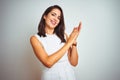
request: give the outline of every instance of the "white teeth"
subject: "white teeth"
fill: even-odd
[[[54,26],[56,23],[56,22],[52,20],[51,21],[51,22]]]

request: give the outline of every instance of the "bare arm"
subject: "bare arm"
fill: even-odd
[[[78,54],[77,47],[75,46],[71,46],[68,51],[68,58],[71,64],[71,65],[76,66],[78,63]]]
[[[71,65],[76,66],[78,63],[78,56],[77,45],[73,45],[69,48],[68,53],[68,58],[71,64]],[[81,23],[80,23],[78,28],[80,32],[81,27]],[[73,44],[77,44],[76,39]]]
[[[30,39],[31,44],[34,52],[37,57],[45,66],[50,68],[51,66],[52,68],[52,64],[53,65],[63,56],[70,46],[71,44],[70,43],[66,43],[61,49],[51,55],[48,56],[41,43],[39,43],[41,42],[37,40],[35,36],[32,36]]]
[[[35,36],[32,36],[30,39],[30,40],[33,50],[38,59],[47,67],[49,68],[53,66],[65,53],[70,47],[74,42],[78,36],[79,32],[79,30],[73,30],[73,31],[67,41],[63,47],[56,52],[51,55],[47,55],[47,54],[40,41],[39,42]]]

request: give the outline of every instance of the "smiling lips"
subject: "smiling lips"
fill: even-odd
[[[56,25],[58,23],[54,20],[49,21],[53,24],[51,25]]]

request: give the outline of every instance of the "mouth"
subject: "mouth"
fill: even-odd
[[[50,20],[50,21],[52,25],[56,25],[58,23],[54,20]]]

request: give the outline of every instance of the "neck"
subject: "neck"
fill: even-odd
[[[45,31],[47,34],[53,34],[54,30],[55,29],[47,28],[46,26]]]

